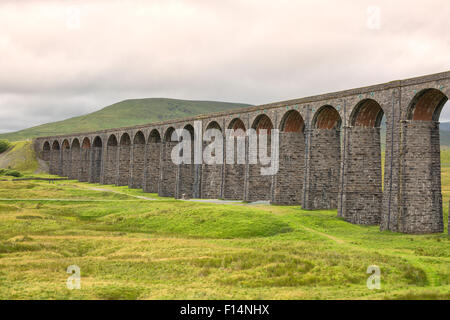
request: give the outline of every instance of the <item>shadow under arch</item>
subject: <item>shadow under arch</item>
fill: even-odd
[[[117,185],[120,186],[129,186],[130,182],[131,168],[131,143],[132,145],[130,135],[126,132],[121,135],[119,144],[118,159],[119,164],[118,168],[118,172]]]
[[[340,115],[336,108],[330,105],[324,105],[315,112],[312,122],[312,127],[309,134],[306,161],[309,169],[306,176],[303,198],[303,207],[310,210],[329,209],[334,209],[338,208],[339,192],[341,188],[340,183],[341,157],[341,128],[342,120]]]
[[[434,88],[425,88],[414,95],[410,102],[406,111],[406,121],[402,122],[403,150],[401,157],[401,198],[402,218],[395,220],[388,220],[389,224],[387,228],[384,220],[381,229],[388,229],[410,234],[441,233],[444,229],[441,179],[440,142],[439,121],[440,113],[449,98],[441,91]]]
[[[361,225],[379,225],[381,221],[383,192],[382,181],[382,168],[381,135],[380,128],[384,115],[383,107],[374,99],[363,99],[355,105],[350,115],[349,121],[350,125],[346,130],[346,136],[344,142],[344,159],[342,167],[343,171],[341,179],[341,191],[339,201],[338,215],[348,222]]]
[[[164,139],[162,144],[161,155],[161,171],[159,188],[158,190],[159,196],[166,197],[175,197],[176,187],[177,173],[178,169],[172,160],[171,153],[173,148],[179,141],[172,141],[172,136],[174,132],[176,132],[174,127],[170,127],[165,130],[164,135]]]
[[[183,163],[179,165],[179,176],[178,183],[176,187],[175,197],[178,198],[186,197],[189,198],[200,198],[200,171],[201,165],[194,165],[194,143],[195,131],[193,125],[187,124],[182,128],[189,133],[190,143],[190,150],[183,150],[179,156],[183,156],[182,152],[190,152],[190,163]],[[185,137],[181,136],[179,141],[183,141]]]
[[[208,156],[215,157],[220,157],[219,163],[211,164],[203,163],[201,175],[201,199],[217,199],[222,198],[223,191],[222,190],[223,187],[222,180],[224,153],[224,138],[222,128],[218,122],[213,120],[208,123],[204,134],[212,140],[208,141],[203,141],[203,152],[209,154]],[[207,148],[210,145],[220,148],[220,152],[215,152],[218,150],[212,150],[210,153]],[[216,134],[216,133],[220,132],[219,136],[215,135],[213,139],[212,133]],[[208,130],[217,130],[215,133]],[[215,139],[220,139],[220,142],[215,141]]]
[[[228,130],[234,130],[226,142],[225,157],[226,161],[224,171],[224,178],[223,193],[222,197],[226,200],[244,200],[245,197],[244,192],[245,188],[246,158],[247,141],[246,136],[246,127],[243,121],[238,117],[231,120],[228,126]]]
[[[100,183],[101,181],[102,172],[103,150],[103,142],[100,136],[96,136],[93,141],[91,155],[91,165],[90,182],[95,183]]]
[[[80,141],[78,138],[74,138],[72,142],[71,148],[72,152],[71,159],[71,171],[70,178],[73,179],[79,179],[80,172],[81,146]]]
[[[142,131],[138,130],[133,138],[132,155],[131,167],[130,169],[131,173],[129,185],[130,188],[139,189],[143,189],[144,184],[144,180],[145,158],[146,140],[145,136]]]
[[[79,180],[83,182],[89,182],[90,178],[91,166],[90,167],[91,161],[91,140],[87,137],[86,136],[83,140],[81,148],[80,161],[80,167]]]
[[[260,114],[253,121],[251,128],[255,130],[257,135],[255,141],[250,141],[253,139],[250,135],[248,145],[249,158],[248,175],[248,183],[245,200],[253,202],[256,201],[272,201],[272,176],[268,175],[262,175],[261,168],[263,167],[261,164],[261,157],[270,157],[271,153],[271,133],[274,128],[272,120],[265,114]],[[261,138],[266,138],[267,142],[265,146],[261,142]],[[255,164],[251,164],[253,158],[257,163]],[[261,137],[261,135],[265,135],[267,137]],[[264,151],[263,147],[265,148],[265,153]]]
[[[103,184],[110,185],[117,184],[118,174],[117,175],[118,165],[118,140],[116,134],[110,134],[107,140],[106,151],[105,161],[104,165]]]
[[[160,132],[156,129],[152,129],[150,133],[147,140],[147,149],[145,162],[144,177],[144,187],[143,185],[144,192],[153,193],[159,193],[160,189],[160,181],[161,155],[161,149],[162,145]]]

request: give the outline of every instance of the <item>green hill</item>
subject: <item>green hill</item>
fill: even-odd
[[[159,98],[148,98],[146,99],[140,99],[126,100],[112,105],[95,112],[61,121],[41,125],[11,133],[0,134],[0,139],[6,139],[10,141],[19,141],[42,136],[47,136],[92,131],[144,124],[153,122],[157,122],[198,115],[251,106],[247,104],[219,102],[211,101],[194,101]]]

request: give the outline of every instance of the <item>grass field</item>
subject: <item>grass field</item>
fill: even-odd
[[[64,181],[55,183],[22,181],[0,181],[0,299],[414,299],[419,298],[450,299],[450,238],[445,234],[416,236],[382,232],[376,227],[362,227],[349,224],[336,218],[336,211],[304,211],[296,207],[210,204],[178,201],[121,187],[91,185],[72,181]],[[368,290],[366,269],[371,265],[378,265],[381,269],[381,290]],[[66,289],[67,269],[72,264],[81,268],[81,290]],[[445,204],[450,197],[450,168],[443,167],[443,175]],[[445,205],[445,217],[449,208]]]

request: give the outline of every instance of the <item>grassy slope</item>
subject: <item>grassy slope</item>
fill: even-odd
[[[125,187],[97,186],[68,181],[52,184],[37,182],[0,182],[0,199],[19,198],[29,201],[0,201],[0,299],[157,299],[282,299],[431,298],[450,299],[450,238],[445,234],[418,236],[379,232],[378,227],[362,227],[346,223],[336,217],[336,211],[304,211],[296,207],[204,204],[167,199],[147,194],[153,201],[138,199],[133,196],[145,194],[138,190],[130,190]],[[68,291],[65,286],[67,266],[76,264],[81,268],[82,290]],[[382,289],[378,291],[367,290],[367,267],[371,265],[380,265],[382,274]],[[443,181],[449,185],[450,170],[444,168]],[[444,198],[449,200],[450,190],[443,188]],[[58,200],[34,201],[43,198]],[[113,190],[94,190],[93,187]]]
[[[0,154],[0,168],[8,168],[21,171],[27,173],[33,173],[40,169],[40,165],[36,157],[36,155],[33,149],[31,141],[22,141],[18,142],[13,142],[11,147],[6,151]]]
[[[7,139],[11,141],[15,141],[24,140],[40,136],[82,132],[113,128],[136,125],[173,119],[228,110],[238,108],[249,106],[245,104],[204,101],[193,101],[157,98],[150,99],[139,99],[122,101],[90,114],[61,121],[38,126],[12,133],[0,134],[0,139]]]

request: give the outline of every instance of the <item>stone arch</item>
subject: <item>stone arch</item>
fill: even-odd
[[[82,142],[81,148],[80,163],[80,176],[79,180],[83,182],[88,182],[90,179],[91,165],[90,167],[91,161],[91,142],[90,138],[86,137],[85,137]]]
[[[274,187],[274,197],[273,202],[277,204],[290,205],[301,205],[302,201],[304,174],[305,148],[305,138],[304,133],[305,123],[303,118],[297,110],[288,110],[283,116],[280,122],[280,128],[279,169],[277,176],[276,183]]]
[[[164,139],[162,147],[161,163],[161,167],[160,186],[158,192],[160,196],[165,197],[174,197],[176,190],[177,166],[173,162],[171,157],[171,153],[173,148],[178,142],[176,141],[172,141],[172,136],[175,131],[175,127],[170,127],[165,130]]]
[[[253,130],[254,128],[259,135],[260,131],[261,130],[267,130],[267,134],[270,135],[271,133],[271,131],[274,127],[271,119],[265,114],[260,114],[262,115],[257,116],[253,122],[252,126]]]
[[[58,150],[59,152],[60,148],[60,145],[58,141],[56,140],[55,140],[52,145],[52,150]]]
[[[108,139],[107,144],[108,147],[116,147],[118,146],[118,142],[117,138],[115,134],[111,134]]]
[[[342,121],[339,113],[332,105],[324,105],[318,109],[314,115],[312,123],[312,127],[307,141],[309,145],[307,160],[308,174],[304,192],[303,205],[304,209],[334,209],[338,208],[339,193],[341,188],[340,180],[341,158],[341,144],[340,129]]]
[[[164,142],[172,142],[172,136],[174,131],[175,131],[174,127],[170,127],[166,129],[164,137]]]
[[[313,118],[313,128],[320,129],[340,129],[342,121],[339,113],[333,106],[329,105],[325,105],[318,109]]]
[[[42,149],[42,157],[41,157],[43,161],[45,161],[50,167],[51,150],[51,146],[49,141],[45,141],[43,144]]]
[[[357,104],[353,110],[350,117],[350,126],[367,127],[380,127],[384,113],[384,112],[380,104],[376,101],[372,99],[364,99]]]
[[[93,141],[92,147],[91,162],[91,171],[90,182],[96,183],[100,183],[101,179],[102,167],[103,142],[100,136],[96,136]]]
[[[145,164],[144,191],[151,193],[158,193],[159,191],[161,160],[161,135],[157,129],[153,129],[150,133],[147,140],[147,148]]]
[[[222,180],[223,164],[209,164],[205,163],[202,165],[201,182],[201,198],[208,199],[218,199],[222,197]],[[221,134],[219,138],[215,137],[221,140],[222,146],[221,151],[223,152],[224,145],[223,146],[224,140],[222,128],[218,122],[213,120],[207,124],[205,132],[212,129],[219,130]],[[216,141],[212,142],[204,141],[203,144],[203,150],[207,150],[207,146],[213,143],[217,146]],[[215,157],[220,155],[217,153],[211,153]],[[222,153],[222,161],[223,163],[223,153]]]
[[[51,174],[60,175],[62,175],[62,163],[61,150],[59,141],[55,140],[54,140],[51,147],[50,156],[50,166],[49,170]]]
[[[148,139],[148,143],[160,143],[161,141],[161,136],[158,130],[157,129],[153,129],[150,133]]]
[[[71,156],[70,143],[68,139],[64,139],[62,143],[62,175],[68,178],[71,173]]]
[[[43,150],[46,151],[50,151],[51,149],[51,147],[49,141],[45,141],[43,145]]]
[[[444,105],[445,105],[449,98],[441,91],[437,89],[432,88],[428,88],[420,91],[414,97],[409,105],[407,113],[407,120],[422,121],[439,121],[440,114]]]
[[[198,178],[199,177],[198,172],[199,164],[198,166],[194,164],[194,137],[195,133],[193,125],[187,124],[182,128],[188,131],[190,135],[190,154],[191,164],[183,164],[185,163],[179,165],[179,177],[176,194],[176,198],[182,198],[183,194],[190,198],[198,198],[201,196],[197,192],[200,185]],[[182,136],[180,140],[182,141],[183,137]]]
[[[381,141],[380,128],[384,114],[383,108],[376,100],[370,99],[363,99],[353,108],[349,119],[350,125],[346,131],[345,164],[344,162],[341,187],[341,195],[339,199],[338,215],[351,223],[363,225],[379,225],[381,221],[383,192],[382,187],[382,180]]]
[[[402,218],[393,229],[406,233],[440,233],[444,231],[442,200],[441,179],[440,146],[439,119],[440,113],[448,98],[442,91],[432,88],[427,88],[415,94],[408,106],[406,113],[406,120],[403,124],[402,131],[404,142],[402,161],[403,167],[402,176],[401,196],[403,200],[402,207]]]
[[[82,149],[90,149],[91,147],[91,143],[89,138],[85,137],[83,140],[82,147]]]
[[[146,142],[145,136],[144,135],[142,131],[137,131],[135,135],[133,140],[133,144],[145,144]]]
[[[121,136],[119,144],[119,169],[117,185],[121,186],[130,186],[131,162],[131,146],[132,142],[129,134],[125,132]]]
[[[118,162],[118,140],[116,134],[111,134],[108,138],[107,142],[105,162],[104,175],[104,184],[116,184],[118,175],[117,176]]]
[[[272,201],[272,176],[261,174],[261,169],[262,167],[259,161],[255,164],[249,164],[248,175],[248,186],[246,198],[247,201]],[[274,128],[272,120],[265,114],[260,114],[255,119],[251,127],[252,129],[256,130],[258,142],[250,140],[248,144],[249,154],[254,154],[255,159],[260,159],[262,151],[260,150],[261,144],[260,145],[261,134],[263,134],[262,130],[266,130],[267,138],[266,152],[269,157],[271,154],[271,132]]]
[[[218,122],[214,120],[213,120],[209,122],[206,128],[207,130],[210,129],[217,129],[221,131],[222,133],[222,128]]]
[[[81,153],[80,155],[81,148],[80,141],[78,138],[74,138],[72,142],[71,148],[72,152],[71,159],[72,163],[71,164],[71,173],[70,178],[73,179],[79,179],[80,169],[80,165]]]
[[[226,142],[228,146],[225,153],[226,164],[225,165],[223,198],[227,200],[244,200],[244,186],[245,182],[246,166],[246,127],[243,121],[239,118],[233,118],[228,125],[228,129],[234,130],[233,135],[229,138],[231,139]],[[239,148],[241,153],[240,157],[240,161],[238,161],[238,152]],[[233,152],[233,155],[228,156],[227,152]]]
[[[280,128],[281,132],[295,132],[299,133],[304,131],[305,125],[304,119],[303,118],[300,113],[296,110],[290,110],[285,113],[280,123]]]
[[[120,142],[120,146],[132,145],[131,144],[131,139],[129,134],[128,133],[124,133],[121,135]]]
[[[139,189],[143,188],[144,184],[145,155],[146,139],[142,131],[137,131],[133,139],[132,154],[131,169],[131,174],[129,187],[132,188]]]

